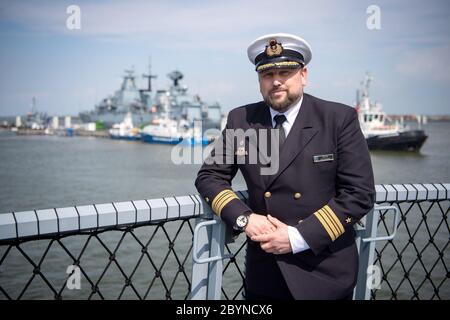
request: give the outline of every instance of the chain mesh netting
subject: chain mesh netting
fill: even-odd
[[[396,204],[400,212],[400,218],[397,224],[398,230],[394,239],[384,242],[377,243],[375,250],[375,258],[374,265],[378,267],[381,272],[381,280],[379,287],[371,290],[371,299],[422,299],[426,300],[439,299],[450,299],[449,270],[449,263],[448,248],[450,241],[450,230],[447,218],[449,210],[450,200],[435,201],[431,200],[415,202],[386,202],[390,205]],[[385,211],[381,211],[378,223],[378,235],[389,234],[394,218]]]
[[[72,234],[0,242],[0,299],[188,299],[191,290],[193,217],[138,226],[118,227],[101,230],[85,231]],[[371,290],[371,299],[450,299],[448,247],[450,240],[450,230],[448,222],[449,200],[405,201],[384,202],[390,205],[396,204],[401,212],[395,239],[376,243],[374,265],[379,268],[381,275],[379,287]],[[242,298],[245,264],[246,238],[242,235],[233,242],[226,245],[225,254],[232,254],[231,258],[223,261],[222,299],[233,300]],[[378,235],[389,234],[392,227],[393,215],[381,210],[378,223]]]

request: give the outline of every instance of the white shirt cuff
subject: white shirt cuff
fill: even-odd
[[[300,233],[295,227],[289,226],[288,227],[288,234],[293,254],[294,253],[295,254],[299,252],[304,251],[310,248],[308,244],[306,242],[303,237]]]

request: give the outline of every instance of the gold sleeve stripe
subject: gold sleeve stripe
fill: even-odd
[[[336,225],[327,214],[323,208],[322,208],[318,210],[319,213],[322,217],[327,223],[331,230],[332,230],[335,237],[335,240],[340,234],[338,228]]]
[[[216,207],[217,203],[221,198],[222,197],[229,193],[230,192],[232,191],[228,189],[226,189],[218,193],[214,199],[212,201],[211,206],[214,211],[215,207]]]
[[[224,203],[227,203],[229,199],[233,198],[234,196],[234,194],[232,193],[228,193],[224,196],[219,200],[218,200],[216,205],[215,208],[217,211],[218,212]]]
[[[314,214],[322,225],[332,240],[333,242],[336,238],[334,234],[331,230],[326,222],[317,210]]]
[[[331,208],[327,205],[325,205],[324,208],[331,216],[338,226],[339,230],[340,230],[341,234],[344,233],[344,228],[342,224],[339,220],[337,216]]]
[[[239,199],[236,194],[232,191],[228,189],[222,191],[213,199],[211,207],[216,214],[220,216],[221,212],[226,205],[231,201],[234,199]]]
[[[330,237],[333,242],[340,236],[344,233],[344,229],[341,223],[336,215],[332,209],[327,205],[318,210],[314,213]]]
[[[217,211],[217,213],[220,217],[221,212],[226,205],[231,201],[234,199],[240,199],[235,195],[231,195],[225,198],[218,206]]]
[[[323,208],[320,209],[320,210],[323,216],[326,217],[326,218],[330,225],[332,225],[336,235],[337,235],[337,237],[341,235],[343,233],[341,233],[339,228],[335,221],[332,218],[328,212]]]

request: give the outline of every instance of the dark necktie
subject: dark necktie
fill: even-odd
[[[286,139],[286,136],[285,131],[282,125],[287,119],[286,119],[285,115],[281,114],[279,114],[274,117],[275,124],[276,122],[275,129],[279,129],[279,136],[280,142],[279,140],[280,146],[279,146],[281,150],[281,148],[284,143]]]

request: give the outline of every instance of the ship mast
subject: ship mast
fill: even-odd
[[[134,66],[132,66],[131,69],[126,69],[124,70],[125,74],[123,77],[123,82],[121,87],[122,91],[131,90],[129,89],[135,87],[135,81],[134,70]]]
[[[369,97],[369,92],[370,84],[373,80],[373,79],[367,71],[366,74],[364,84],[364,95],[367,97]]]
[[[32,104],[31,113],[34,114],[36,113],[36,98],[34,95],[32,98]]]
[[[152,87],[151,83],[152,79],[158,78],[157,77],[156,75],[152,75],[151,68],[151,56],[149,59],[149,70],[148,74],[143,74],[142,77],[148,79],[148,88],[146,89],[142,89],[139,91],[144,92],[150,92],[152,91]]]
[[[365,79],[361,83],[361,91],[360,93],[358,89],[357,92],[357,99],[359,107],[364,110],[369,111],[372,109],[369,92],[370,85],[373,79],[370,75],[369,72],[366,72]]]

